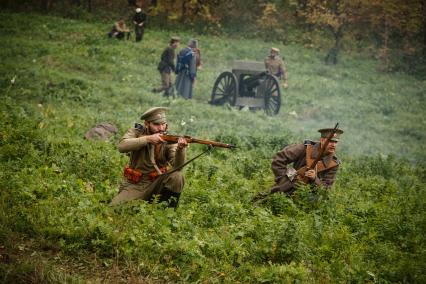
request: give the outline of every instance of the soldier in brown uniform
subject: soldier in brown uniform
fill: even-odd
[[[279,56],[279,49],[277,48],[272,47],[270,52],[270,56],[266,57],[264,61],[266,70],[271,74],[277,77],[278,79],[283,80],[283,87],[286,88],[288,87],[288,77],[286,68],[284,62]]]
[[[272,170],[275,176],[275,184],[271,189],[270,193],[283,192],[290,194],[295,190],[294,186],[288,188],[289,182],[287,181],[295,179],[295,171],[303,167],[312,163],[312,161],[316,159],[322,146],[326,141],[328,136],[332,133],[333,129],[329,128],[324,129],[320,129],[321,137],[319,143],[307,140],[302,144],[289,145],[275,155],[272,162]],[[332,186],[335,180],[336,174],[339,168],[340,162],[335,155],[336,148],[340,135],[344,132],[339,129],[337,131],[330,140],[322,156],[315,169],[307,170],[305,174],[311,184],[328,188]],[[293,163],[293,167],[289,167],[287,166]]]
[[[186,153],[187,141],[180,137],[177,144],[166,144],[160,137],[167,129],[167,125],[165,112],[169,108],[159,107],[154,107],[142,114],[141,119],[144,120],[144,124],[134,128],[130,128],[120,141],[118,145],[119,151],[123,153],[130,153],[130,158],[129,165],[124,168],[124,178],[120,186],[118,195],[113,198],[110,204],[115,205],[124,202],[136,199],[140,199],[151,201],[155,196],[159,196],[159,202],[166,201],[169,203],[169,207],[176,207],[184,185],[184,178],[180,170],[174,171],[169,174],[167,172],[184,164]]]
[[[164,91],[164,96],[166,97],[173,96],[173,90],[172,75],[175,71],[175,49],[179,46],[180,42],[180,37],[172,37],[170,40],[169,46],[165,48],[161,56],[161,59],[159,63],[157,68],[160,73],[161,77],[162,85],[160,88],[155,88],[151,91],[156,92],[160,92]]]

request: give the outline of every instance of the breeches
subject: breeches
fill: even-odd
[[[130,201],[136,199],[141,199],[149,201],[156,195],[160,195],[160,200],[163,193],[168,192],[180,193],[183,191],[184,183],[184,178],[181,172],[177,171],[170,174],[164,174],[159,176],[155,181],[151,183],[143,182],[139,184],[134,184],[130,183],[125,179],[120,186],[119,193],[114,197],[110,203],[110,205],[116,205],[123,202]]]

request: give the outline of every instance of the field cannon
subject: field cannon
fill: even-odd
[[[281,104],[281,90],[278,78],[266,71],[264,63],[256,61],[233,61],[232,72],[226,71],[220,74],[214,84],[211,96],[210,104],[217,105],[229,104],[240,108],[248,107],[252,110],[259,109],[264,109],[265,113],[270,116],[278,114]]]

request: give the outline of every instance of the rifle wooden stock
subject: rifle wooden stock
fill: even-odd
[[[181,136],[173,135],[163,134],[159,136],[165,141],[171,143],[177,143],[178,139],[182,137],[186,139],[187,143],[194,143],[208,145],[213,147],[230,148],[234,148],[237,146],[230,144],[228,144],[220,142],[199,139],[188,136]]]

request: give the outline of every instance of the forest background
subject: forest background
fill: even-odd
[[[425,165],[426,106],[424,1],[212,1],[2,1],[0,29],[1,64],[0,149],[0,281],[6,283],[120,282],[125,283],[265,283],[314,282],[425,283],[425,222],[423,214],[426,206]],[[185,175],[187,181],[178,211],[165,210],[162,204],[130,203],[113,209],[106,205],[116,192],[127,157],[118,153],[116,144],[121,135],[136,121],[142,112],[153,105],[170,106],[171,132],[234,143],[240,147],[235,151],[217,150],[187,167]],[[307,188],[301,188],[295,197],[273,196],[260,206],[252,206],[251,197],[272,185],[271,156],[285,145],[316,137],[318,128],[332,126],[339,121],[345,132],[338,150],[343,163],[332,191],[314,194]],[[240,111],[229,106],[214,107],[207,104],[215,79],[237,59],[262,61],[272,45],[280,48],[289,69],[289,88],[283,91],[282,109],[277,116],[270,117],[261,112]],[[194,36],[200,40],[204,64],[196,82],[194,100],[166,100],[149,91],[160,83],[156,67],[162,50],[172,35],[180,35],[185,41]],[[136,5],[141,5],[150,16],[144,42],[108,40],[106,34],[119,17],[130,19]],[[116,123],[120,133],[106,141],[83,140],[84,133],[98,122]],[[192,145],[189,156],[199,154],[204,148]]]

